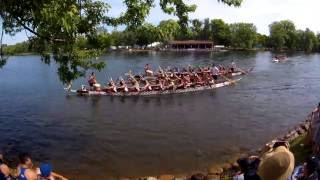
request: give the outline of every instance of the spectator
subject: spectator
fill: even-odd
[[[37,170],[39,171],[37,171],[39,178],[39,180],[54,180],[56,179],[67,180],[66,178],[61,175],[60,175],[56,173],[52,172],[52,168],[50,164],[41,164],[39,168]]]
[[[256,156],[250,156],[252,157],[244,158],[240,158],[237,162],[239,165],[241,171],[237,176],[233,177],[233,180],[260,180],[260,179],[257,173],[258,168],[260,161],[260,159]]]
[[[0,180],[6,180],[11,179],[10,176],[10,171],[7,165],[5,164],[4,164],[3,160],[3,156],[0,152]]]
[[[261,161],[258,168],[258,175],[260,176],[261,180],[287,180],[291,175],[293,171],[294,167],[294,157],[292,153],[288,150],[289,146],[287,142],[276,142],[270,152],[268,152],[262,156]]]
[[[319,159],[314,156],[311,156],[307,158],[306,161],[303,166],[303,170],[302,170],[301,174],[297,175],[296,179],[299,180],[318,180],[318,172],[317,172],[319,164]]]
[[[37,176],[35,172],[32,169],[33,165],[31,157],[28,153],[24,153],[19,155],[19,159],[20,163],[17,169],[18,169],[18,180],[37,180]]]

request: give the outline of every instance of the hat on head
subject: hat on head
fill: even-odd
[[[292,153],[285,147],[283,146],[279,146],[272,151],[268,153],[267,153],[262,157],[258,170],[258,175],[260,176],[261,180],[287,180],[290,175],[292,174],[294,167],[294,157]]]
[[[44,177],[49,177],[51,175],[52,169],[51,165],[49,164],[41,164],[40,167],[41,176]]]

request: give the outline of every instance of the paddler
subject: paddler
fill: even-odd
[[[166,78],[164,89],[167,90],[174,90],[175,88],[175,84],[173,80],[169,78]]]
[[[176,80],[180,80],[181,79],[177,73],[178,72],[174,72],[173,75],[172,79]]]
[[[130,79],[133,86],[132,87],[133,91],[138,92],[140,91],[140,86],[138,81],[132,76]]]
[[[200,76],[196,73],[194,74],[195,76],[196,85],[200,85],[200,86],[204,85],[204,82]]]
[[[156,79],[156,83],[157,84],[151,85],[153,90],[164,90],[164,86],[161,79]]]
[[[191,86],[192,84],[190,77],[190,75],[186,74],[188,75],[183,76],[183,81],[185,85],[183,85],[187,88]]]
[[[128,92],[128,89],[126,84],[123,78],[122,77],[118,78],[120,79],[119,86],[118,88],[117,86],[117,90],[125,92]]]
[[[143,80],[145,84],[146,85],[141,88],[143,91],[152,91],[152,88],[148,80],[147,79],[143,79]]]
[[[215,84],[218,78],[218,76],[220,72],[219,68],[213,64],[211,68],[211,74],[214,82]]]
[[[186,88],[186,84],[183,79],[179,78],[176,82],[177,82],[177,84],[176,88],[179,89],[185,89]]]
[[[190,65],[188,65],[188,71],[189,73],[193,73],[194,72],[194,68]]]
[[[237,68],[236,64],[233,60],[230,67],[231,73],[234,73]]]
[[[153,74],[154,74],[149,65],[150,64],[146,64],[144,68],[145,72],[147,76],[153,76]]]
[[[117,88],[113,80],[111,79],[113,78],[111,78],[108,83],[107,91],[108,90],[112,92],[117,92]]]
[[[94,72],[92,72],[89,78],[88,82],[91,88],[95,85],[93,84],[97,84],[96,76],[95,76]]]

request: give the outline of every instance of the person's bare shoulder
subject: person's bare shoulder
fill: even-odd
[[[25,171],[25,174],[28,180],[37,180],[37,175],[35,171],[28,169]]]

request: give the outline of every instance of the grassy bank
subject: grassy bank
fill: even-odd
[[[305,133],[303,134],[292,141],[290,143],[290,149],[294,155],[295,159],[295,165],[297,165],[303,163],[307,157],[311,154],[312,154],[312,147],[310,145],[306,145],[307,140],[306,142],[307,134]]]

